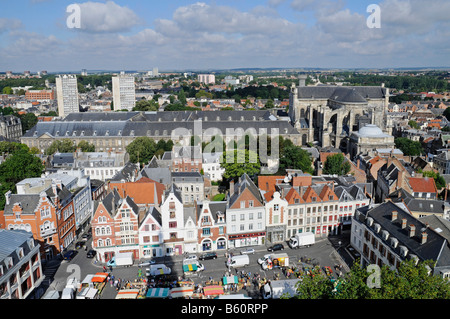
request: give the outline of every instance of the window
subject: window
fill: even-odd
[[[240,208],[245,208],[245,201],[241,201],[240,204]]]
[[[177,226],[177,222],[169,222],[169,228],[176,228]]]
[[[279,211],[279,204],[274,204],[274,211]]]
[[[254,207],[254,201],[253,200],[249,200],[249,207]]]

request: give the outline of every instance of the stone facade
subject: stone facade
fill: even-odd
[[[389,101],[389,89],[383,86],[377,87],[312,86],[305,86],[304,81],[300,81],[300,85],[297,87],[293,84],[291,89],[290,100],[289,115],[291,122],[301,135],[301,140],[303,145],[313,142],[317,142],[323,147],[332,146],[346,151],[350,134],[366,124],[375,124],[383,130],[386,129],[385,113],[387,109]]]

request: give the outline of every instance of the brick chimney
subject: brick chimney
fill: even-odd
[[[396,220],[398,216],[398,212],[396,211],[392,211],[391,220],[391,221],[395,221]]]
[[[233,178],[230,182],[230,196],[234,194],[234,180]]]
[[[416,228],[415,225],[412,224],[408,227],[410,227],[409,236],[410,237],[416,236],[415,235]]]
[[[422,232],[421,240],[421,244],[425,244],[427,241],[428,234],[426,232]]]
[[[401,228],[404,229],[406,228],[407,224],[407,220],[408,219],[404,218],[402,220]]]

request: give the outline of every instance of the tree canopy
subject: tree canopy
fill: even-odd
[[[146,164],[152,159],[154,155],[162,155],[166,151],[171,151],[173,147],[173,143],[170,139],[168,142],[161,140],[157,143],[152,139],[148,137],[144,136],[145,137],[138,137],[131,143],[125,148],[130,157],[130,161],[133,163],[138,163]]]
[[[304,299],[448,299],[450,296],[450,283],[445,279],[438,275],[433,275],[429,273],[433,263],[431,261],[419,262],[416,266],[413,260],[408,260],[401,263],[399,267],[395,270],[390,269],[387,265],[381,266],[379,276],[379,286],[368,284],[371,279],[373,272],[362,266],[356,261],[349,272],[345,276],[338,279],[334,283],[323,273],[319,272],[315,272],[314,276],[307,275],[302,277],[302,281],[297,286],[298,299]]]
[[[32,154],[26,145],[16,143],[6,144],[9,142],[3,142],[0,146],[2,150],[6,150],[9,155],[6,159],[0,166],[0,192],[4,195],[8,190],[15,191],[15,184],[26,178],[40,177],[44,169],[41,159]],[[3,210],[5,204],[5,200],[4,196],[0,196],[0,210]]]
[[[404,155],[411,156],[418,156],[422,154],[423,153],[423,149],[421,143],[417,141],[413,141],[405,137],[399,137],[394,140],[395,144],[395,147],[401,150],[404,154]]]
[[[344,155],[341,153],[340,153],[328,156],[324,164],[323,172],[324,174],[337,175],[345,175],[349,173],[351,168],[350,163],[348,163],[345,159]]]
[[[245,173],[250,176],[252,176],[259,173],[260,171],[261,164],[259,160],[258,154],[254,152],[247,149],[236,149],[223,153],[221,161],[221,167],[225,169],[223,176],[228,179],[231,178],[233,179],[241,177]]]

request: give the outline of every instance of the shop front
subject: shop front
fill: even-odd
[[[243,234],[229,235],[228,239],[229,241],[229,248],[237,248],[251,246],[264,245],[265,241],[266,232],[258,232],[254,233],[249,233]]]

